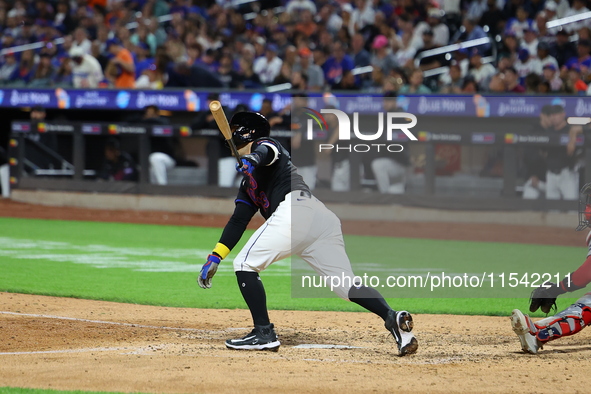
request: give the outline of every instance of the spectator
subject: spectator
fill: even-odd
[[[335,12],[335,8],[330,2],[321,7],[318,17],[319,23],[325,26],[330,33],[335,34],[343,27],[343,19]]]
[[[70,58],[64,58],[61,63],[53,77],[53,85],[57,87],[72,87],[73,85],[72,63]]]
[[[149,57],[154,56],[156,52],[157,44],[156,36],[150,32],[148,27],[143,20],[140,20],[136,32],[130,36],[130,41],[133,45],[137,46],[141,44],[147,45],[149,50]]]
[[[492,76],[488,85],[488,91],[494,93],[504,93],[506,92],[506,88],[504,78],[504,74],[502,73],[496,73],[496,74]]]
[[[373,67],[377,67],[382,70],[385,75],[388,75],[393,68],[397,67],[397,64],[395,58],[390,52],[388,39],[383,35],[379,35],[374,38],[372,45],[373,53],[370,62]]]
[[[46,53],[42,53],[40,56],[38,65],[36,67],[33,78],[29,85],[32,87],[47,87],[51,86],[52,82],[52,78],[55,71],[53,66],[51,62],[51,56]]]
[[[21,84],[25,84],[30,82],[33,77],[34,59],[34,53],[31,49],[26,51],[22,52],[20,61],[18,66],[15,71],[11,77],[13,84],[17,81]]]
[[[524,29],[523,35],[523,39],[521,41],[521,48],[527,49],[532,56],[536,58],[538,44],[539,42],[537,37],[537,33],[532,26]]]
[[[271,99],[265,98],[262,103],[260,113],[266,117],[273,131],[274,127],[283,123],[283,118],[273,110],[272,103]]]
[[[466,16],[474,20],[479,20],[487,9],[487,1],[485,0],[474,0],[469,4]]]
[[[519,39],[523,38],[525,30],[534,28],[532,20],[528,18],[528,13],[524,6],[519,6],[516,11],[516,17],[510,18],[507,22],[505,30],[505,35],[510,33],[514,35]]]
[[[296,71],[301,71],[303,75],[307,75],[307,84],[308,88],[312,91],[320,91],[325,83],[324,73],[321,67],[314,63],[312,56],[312,52],[307,48],[303,48],[299,50],[300,65],[293,68]]]
[[[428,94],[432,92],[428,87],[423,84],[424,77],[423,75],[423,71],[419,69],[414,69],[410,74],[409,83],[401,87],[398,92],[401,94]]]
[[[487,38],[487,35],[482,28],[478,25],[476,20],[464,18],[463,22],[464,32],[458,29],[458,31],[452,40],[452,42],[465,41],[469,41],[483,38]],[[489,50],[491,46],[490,42],[480,45],[476,47],[483,55]]]
[[[104,77],[101,67],[97,59],[83,51],[82,47],[73,47],[69,53],[72,64],[72,68],[73,84],[75,88],[97,88]]]
[[[539,84],[538,87],[537,93],[540,94],[548,94],[552,93],[550,85],[547,81],[542,80]]]
[[[574,57],[577,57],[578,52],[576,46],[572,43],[570,41],[568,33],[564,30],[560,30],[556,35],[556,40],[555,45],[550,47],[550,53],[557,61],[560,68],[564,67],[568,61]],[[568,68],[566,66],[565,70]]]
[[[423,36],[424,32],[429,30],[433,32],[433,45],[437,47],[442,46],[448,45],[450,37],[449,29],[447,25],[441,21],[441,19],[444,13],[440,9],[434,8],[430,8],[428,11],[428,16],[426,21],[418,23],[415,28],[415,34]]]
[[[301,20],[296,26],[296,31],[303,33],[305,36],[310,37],[317,33],[317,26],[313,19],[312,14],[309,10],[303,10],[301,14]]]
[[[542,74],[542,67],[541,63],[537,58],[533,58],[528,50],[524,48],[519,51],[518,60],[514,66],[517,71],[520,78],[523,81],[528,74],[533,73],[540,75]]]
[[[149,46],[145,42],[140,42],[135,48],[134,55],[135,53],[135,75],[137,79],[144,71],[150,68],[154,64],[155,60],[150,54],[151,54]]]
[[[479,86],[474,79],[470,78],[465,78],[462,86],[461,93],[464,94],[473,95],[479,92]]]
[[[324,72],[324,76],[327,83],[332,86],[340,82],[344,72],[352,70],[354,66],[353,60],[346,54],[344,44],[336,41],[333,46],[333,51],[334,55],[328,58],[326,62],[323,64],[322,68]]]
[[[357,32],[362,31],[365,26],[373,24],[376,17],[375,9],[374,9],[372,0],[354,0],[355,7],[352,13],[348,25],[349,35],[352,36]]]
[[[54,18],[53,24],[57,29],[61,31],[65,34],[68,34],[75,29],[76,23],[73,19],[70,13],[70,6],[68,1],[64,0],[60,0],[57,4],[56,11],[57,11]]]
[[[283,62],[277,55],[277,47],[273,44],[269,44],[266,48],[265,56],[260,58],[256,59],[253,65],[253,69],[263,84],[271,84],[279,74]]]
[[[582,77],[581,68],[578,64],[572,64],[567,74],[567,78],[565,82],[565,92],[573,94],[586,94],[588,88],[587,84],[583,81]]]
[[[514,67],[508,67],[504,74],[505,81],[506,87],[507,92],[514,93],[525,93],[525,88],[519,84],[519,75],[517,71]]]
[[[220,64],[216,61],[215,52],[212,48],[208,49],[202,54],[201,59],[199,59],[196,63],[200,66],[214,73],[217,72],[217,69],[219,65]]]
[[[220,64],[218,68],[218,77],[221,82],[225,88],[238,88],[241,84],[241,76],[237,72],[233,70],[233,61],[232,56],[228,54],[224,54],[220,59]]]
[[[495,68],[489,63],[483,64],[481,55],[476,49],[470,58],[470,63],[471,69],[469,75],[479,86],[482,90],[486,86],[487,86],[490,79],[496,72]]]
[[[414,64],[413,65],[414,58],[416,54],[416,48],[412,46],[412,42],[411,42],[413,35],[408,32],[404,32],[399,42],[395,40],[394,49],[395,49],[394,58],[395,63],[400,67],[413,68]]]
[[[550,45],[545,42],[540,42],[537,47],[537,57],[541,63],[542,69],[548,65],[553,65],[557,70],[559,67],[557,60],[549,53],[550,49]]]
[[[101,169],[98,175],[99,179],[110,181],[137,181],[138,177],[138,170],[135,162],[129,153],[121,150],[119,140],[111,138],[106,142],[104,150],[105,158]]]
[[[290,0],[287,4],[286,8],[286,12],[292,15],[296,15],[298,11],[302,11],[307,10],[313,14],[317,14],[317,10],[316,6],[312,0]]]
[[[561,92],[563,89],[563,81],[559,76],[557,71],[557,67],[552,64],[547,64],[543,69],[543,80],[549,83],[550,88],[551,92]]]
[[[487,9],[483,14],[480,20],[479,24],[481,27],[488,26],[490,33],[493,37],[498,35],[502,32],[502,28],[504,24],[505,19],[503,15],[502,10],[498,8],[496,0],[487,0]]]
[[[447,64],[448,62],[444,54],[430,55],[422,58],[423,53],[437,48],[434,43],[433,36],[433,31],[427,29],[423,34],[423,47],[417,51],[415,59],[420,59],[419,63],[419,67],[424,71],[429,70],[436,68],[441,67]]]
[[[579,70],[584,72],[584,74],[587,74],[591,65],[591,41],[587,40],[579,40],[577,47],[577,56],[569,59],[562,68],[572,69],[573,66],[577,66]]]
[[[463,79],[461,69],[458,63],[456,62],[450,65],[448,73],[445,73],[440,76],[439,83],[440,87],[439,92],[445,94],[458,94],[461,92],[461,88],[463,84]]]
[[[7,52],[4,58],[4,63],[0,69],[0,81],[3,83],[10,81],[13,75],[16,71],[18,67],[18,63],[15,54],[12,52]]]
[[[112,39],[108,41],[106,46],[108,51],[114,56],[109,62],[105,71],[105,75],[113,84],[115,88],[134,88],[135,84],[135,67],[133,58],[130,52],[126,49],[122,47],[121,42],[117,39]]]
[[[349,71],[344,71],[343,75],[341,79],[337,84],[333,86],[333,89],[338,90],[359,90],[359,86],[357,84],[356,79],[351,70],[347,70]]]
[[[531,73],[525,76],[524,82],[526,91],[525,93],[528,94],[538,94],[539,92],[539,86],[542,82],[542,79],[540,75],[535,73]]]
[[[352,39],[352,52],[354,67],[364,67],[370,65],[370,56],[369,52],[365,49],[364,44],[365,46],[365,40],[362,34],[356,33]]]
[[[242,85],[243,89],[257,89],[263,86],[258,76],[253,70],[252,63],[245,58],[241,58],[239,62]]]
[[[77,48],[81,49],[84,54],[91,54],[91,42],[88,38],[88,33],[83,27],[79,27],[74,30],[72,46],[70,50]]]
[[[569,17],[576,16],[580,14],[585,13],[590,11],[586,6],[585,0],[572,0],[572,7],[566,12],[565,17]],[[585,19],[580,21],[568,24],[565,27],[566,30],[571,33],[576,31],[585,26],[589,26],[589,19]]]

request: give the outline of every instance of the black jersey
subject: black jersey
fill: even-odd
[[[279,205],[292,190],[298,190],[311,191],[297,172],[297,168],[293,165],[288,151],[275,139],[268,137],[264,137],[254,141],[251,151],[255,151],[262,156],[261,164],[255,168],[252,174],[244,177],[237,196],[236,203],[245,203],[258,210],[265,219],[269,218]]]

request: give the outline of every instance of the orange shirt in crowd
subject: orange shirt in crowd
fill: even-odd
[[[116,88],[135,88],[135,73],[126,71],[122,67],[121,74],[116,78],[115,83]],[[130,52],[126,49],[122,48],[116,56],[116,58],[126,63],[133,63],[133,58]]]

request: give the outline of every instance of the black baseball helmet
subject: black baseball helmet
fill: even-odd
[[[579,206],[579,225],[576,229],[576,231],[580,231],[588,227],[591,227],[591,183],[587,183],[582,187],[580,191]]]
[[[233,115],[229,123],[232,133],[232,139],[235,145],[239,147],[263,137],[268,137],[270,134],[270,125],[267,119],[262,114],[255,112],[245,111],[243,112],[238,112]]]

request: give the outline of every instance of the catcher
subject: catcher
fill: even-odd
[[[198,278],[199,285],[205,289],[210,288],[213,277],[220,263],[239,241],[252,217],[258,210],[266,221],[250,238],[234,260],[234,268],[239,288],[252,316],[254,328],[249,334],[241,338],[226,340],[226,347],[233,349],[260,350],[278,350],[280,343],[268,314],[266,302],[266,294],[259,273],[275,262],[294,254],[298,255],[323,276],[343,276],[354,277],[344,246],[339,219],[318,200],[312,194],[291,162],[289,153],[278,141],[270,137],[270,124],[262,114],[251,112],[237,112],[230,120],[232,139],[238,150],[242,166],[237,166],[237,171],[243,175],[233,214],[226,225],[218,242],[202,268]],[[376,289],[362,286],[343,286],[333,288],[336,294],[356,303],[384,319],[386,329],[395,337],[400,357],[417,351],[418,343],[411,331],[413,327],[412,315],[405,311],[393,311]]]
[[[528,315],[524,315],[518,308],[512,311],[511,321],[513,330],[519,337],[523,351],[532,354],[537,354],[544,344],[550,341],[566,336],[574,335],[591,323],[591,291],[579,299],[573,304],[564,310],[554,315],[535,322]],[[531,313],[541,309],[544,313],[548,314],[552,308],[556,309],[555,301],[559,295],[578,290],[587,286],[591,281],[591,230],[585,239],[589,250],[585,262],[575,271],[570,275],[557,284],[548,281],[532,292],[530,307]],[[591,226],[591,182],[582,187],[580,194],[579,207],[579,225],[575,230],[580,231]]]

